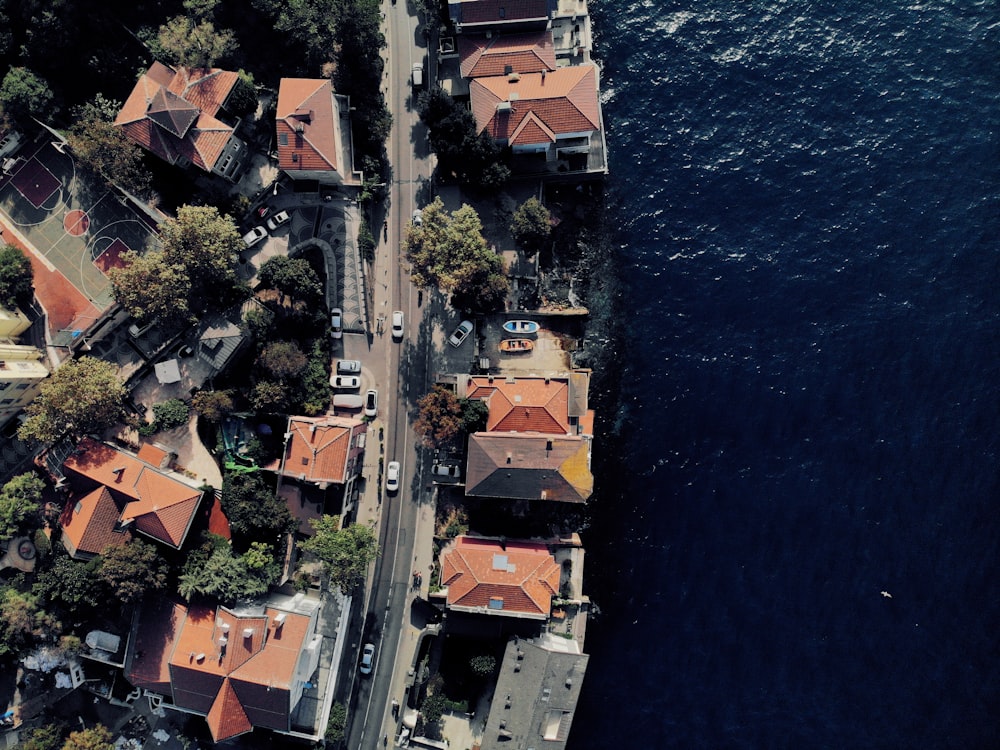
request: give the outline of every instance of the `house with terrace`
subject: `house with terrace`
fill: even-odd
[[[481,750],[531,750],[536,747],[551,750],[565,750],[589,658],[575,641],[544,633],[536,639],[512,638],[507,644],[482,738]]]
[[[458,536],[441,551],[440,562],[442,591],[438,594],[444,597],[448,611],[511,618],[546,621],[551,613],[552,598],[559,594],[562,569],[545,544],[525,541],[515,541],[467,536]]]
[[[235,134],[241,120],[232,113],[233,101],[240,96],[239,88],[245,85],[237,73],[214,68],[196,69],[182,67],[172,68],[157,61],[140,77],[114,122],[130,140],[167,162],[184,168],[191,167],[235,182],[249,161],[247,144]]]
[[[360,184],[351,167],[351,140],[348,98],[334,93],[330,79],[283,78],[280,82],[276,116],[276,131],[279,168],[292,179],[298,181],[314,181],[323,185]]]
[[[320,602],[300,594],[293,597],[276,595],[260,602],[231,608],[204,604],[189,604],[161,599],[140,610],[134,625],[133,645],[125,664],[126,679],[146,692],[152,706],[204,717],[214,742],[222,742],[259,728],[314,741],[323,735],[317,720],[324,712],[316,705],[316,694],[325,693],[328,686],[318,684],[330,671],[319,669],[323,637],[318,631]]]
[[[63,544],[72,557],[79,560],[90,559],[109,546],[119,546],[128,543],[135,533],[174,549],[182,547],[202,502],[203,492],[193,481],[165,469],[171,455],[154,445],[144,444],[136,455],[85,437],[65,458],[61,466],[62,480],[72,491],[60,518]]]
[[[278,462],[266,468],[276,471],[282,479],[279,494],[289,502],[298,500],[297,494],[289,493],[284,480],[289,480],[300,485],[309,485],[324,490],[338,485],[343,488],[343,498],[349,498],[362,468],[364,451],[367,434],[367,424],[361,420],[330,415],[316,417],[296,416],[289,417],[283,453]],[[293,513],[297,518],[301,514],[290,504]]]

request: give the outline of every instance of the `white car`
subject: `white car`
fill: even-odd
[[[375,417],[377,414],[377,403],[378,399],[377,390],[373,389],[369,389],[366,393],[364,411],[364,415],[368,417]]]
[[[362,367],[362,363],[358,360],[339,360],[336,369],[337,374],[353,375],[360,374]]]
[[[331,386],[338,389],[358,389],[360,386],[360,377],[356,376],[335,375],[331,377],[330,382]]]
[[[331,311],[331,321],[332,337],[335,339],[341,339],[343,335],[343,314],[341,308],[336,308]]]
[[[266,223],[268,230],[273,231],[285,223],[289,221],[290,217],[288,211],[280,211],[266,221]]]
[[[439,463],[432,466],[432,474],[436,476],[443,476],[453,478],[457,478],[461,476],[461,469],[458,465],[443,464]]]
[[[21,134],[17,130],[12,130],[5,133],[0,136],[0,158],[13,154],[18,148],[22,140]]]
[[[373,670],[375,647],[373,643],[368,643],[363,647],[363,651],[359,669],[360,673],[364,675],[369,675]]]
[[[243,237],[243,241],[248,248],[253,246],[267,237],[267,230],[262,226],[257,226],[252,229],[246,234]]]
[[[402,311],[393,311],[391,321],[391,333],[393,338],[400,339],[403,337],[404,327],[404,315]]]
[[[400,480],[400,463],[397,461],[392,461],[387,465],[386,476],[386,483],[385,485],[387,492],[392,493],[398,492]]]
[[[416,226],[422,226],[422,210],[418,208],[419,209],[415,209],[412,215],[412,224]]]
[[[473,330],[473,323],[467,320],[463,320],[451,335],[448,340],[450,345],[457,348],[461,345]]]

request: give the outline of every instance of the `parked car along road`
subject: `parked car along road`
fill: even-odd
[[[391,332],[393,339],[400,339],[403,337],[404,319],[404,315],[402,311],[395,311],[392,313]]]
[[[364,675],[370,675],[373,669],[375,649],[374,644],[368,643],[363,647],[363,651],[359,669],[360,673]]]
[[[252,229],[242,237],[247,248],[251,247],[258,243],[267,237],[267,230],[262,226],[257,226]]]
[[[392,461],[387,465],[386,476],[386,485],[385,485],[387,492],[392,493],[398,491],[400,478],[400,463],[397,461]]]
[[[365,400],[364,415],[370,417],[375,417],[377,414],[377,407],[378,397],[377,390],[373,389],[369,389],[366,393]]]
[[[285,223],[289,221],[290,217],[288,211],[281,211],[268,219],[266,223],[268,230],[273,231]]]
[[[356,389],[360,387],[360,378],[357,376],[335,375],[331,377],[330,382],[331,386],[338,389]]]
[[[449,338],[449,344],[453,347],[459,347],[465,340],[473,330],[473,323],[464,319],[454,331]]]
[[[343,332],[343,327],[342,310],[339,308],[334,308],[331,312],[331,320],[332,336],[334,339],[338,339],[342,338]]]
[[[339,360],[337,364],[336,371],[339,374],[360,374],[362,367],[362,363],[358,360]]]

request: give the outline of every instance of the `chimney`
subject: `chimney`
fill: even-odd
[[[544,85],[546,77],[547,72],[545,68],[541,72],[541,83]]]
[[[122,477],[125,471],[125,467],[118,467],[113,469],[112,473],[116,475],[115,483],[122,482]]]

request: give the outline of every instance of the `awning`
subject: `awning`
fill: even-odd
[[[181,379],[177,359],[171,359],[155,364],[154,369],[157,380],[161,384],[169,384],[179,382]]]

